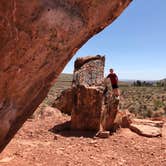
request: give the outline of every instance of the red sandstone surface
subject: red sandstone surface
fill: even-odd
[[[149,138],[140,136],[133,132],[128,129],[120,129],[108,138],[106,139],[94,139],[92,133],[80,132],[65,131],[60,129],[63,123],[71,119],[70,117],[61,113],[58,110],[48,107],[40,118],[30,119],[24,124],[22,128],[15,136],[3,152],[0,157],[0,166],[57,166],[95,166],[93,165],[102,166],[166,166],[166,119],[165,124],[162,130],[163,134],[163,137]],[[54,132],[48,131],[54,127],[57,128]]]

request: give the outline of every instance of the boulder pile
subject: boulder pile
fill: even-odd
[[[105,86],[104,85],[104,73],[105,57],[98,55],[96,56],[90,56],[79,58],[75,61],[72,85],[72,87],[63,91],[59,97],[55,101],[53,105],[55,107],[62,111],[61,112],[71,115],[71,129],[78,130],[93,130],[98,131],[97,136],[104,138],[109,136],[109,131],[114,131],[120,128],[129,128],[133,131],[140,135],[148,137],[154,137],[161,136],[162,132],[161,130],[163,125],[163,121],[155,121],[144,119],[136,119],[134,115],[127,110],[118,110],[119,101],[114,96],[111,91],[107,91],[107,93],[104,93]]]
[[[104,130],[110,130],[113,126],[114,120],[118,111],[118,107],[119,101],[115,99],[111,92],[107,92],[110,94],[104,94],[104,88],[103,84],[104,78],[104,73],[105,57],[98,55],[96,56],[91,56],[79,58],[75,61],[75,67],[73,75],[73,80],[71,89],[65,90],[57,99],[53,105],[58,108],[63,112],[71,115],[71,128],[77,130],[97,130],[95,131]]]

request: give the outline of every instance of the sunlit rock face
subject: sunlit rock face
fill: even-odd
[[[103,81],[104,73],[105,57],[98,55],[96,56],[89,56],[82,58],[78,58],[75,62],[75,68],[74,73],[72,86],[82,85],[87,86],[94,86],[101,85]]]
[[[127,7],[131,0],[80,0],[33,0],[29,1],[13,0],[1,0],[0,3],[0,123],[0,152],[4,148],[17,131],[38,106],[45,97],[49,89],[54,81],[74,54],[88,39],[108,25],[120,15],[123,10]]]
[[[104,75],[105,57],[103,56],[98,55],[96,56],[89,56],[81,58],[79,58],[75,61],[75,65],[73,77],[73,85],[72,83],[73,89],[72,97],[73,99],[73,106],[71,110],[71,127],[72,129],[81,130],[94,130],[98,131],[101,130],[110,130],[113,126],[114,120],[118,111],[118,109],[119,101],[115,100],[115,99],[111,93],[112,92],[107,92],[108,94],[107,96],[104,92]]]
[[[71,110],[71,127],[72,129],[81,130],[99,130],[100,126],[100,122],[102,110],[103,101],[104,101],[103,91],[104,89],[102,85],[103,84],[104,76],[105,57],[103,56],[98,55],[96,56],[90,56],[79,58],[75,61],[75,64],[73,76],[72,90],[73,106]]]

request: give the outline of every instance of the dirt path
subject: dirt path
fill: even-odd
[[[62,123],[70,120],[70,117],[63,115],[58,111],[55,112],[51,110],[51,111],[42,116],[44,118],[36,119],[32,119],[27,121],[22,128],[10,143],[0,156],[0,166],[94,166],[92,165],[101,166],[166,166],[166,125],[164,126],[163,131],[163,137],[153,138],[148,138],[139,136],[128,129],[121,129],[112,135],[107,139],[93,139],[93,133],[83,132],[59,131],[54,132],[48,131],[54,127],[59,129]]]

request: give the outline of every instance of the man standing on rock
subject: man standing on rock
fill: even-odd
[[[110,72],[106,78],[107,80],[109,77],[112,86],[113,92],[113,93],[115,96],[115,98],[119,100],[119,93],[118,80],[118,76],[115,74],[113,69],[110,69]]]

